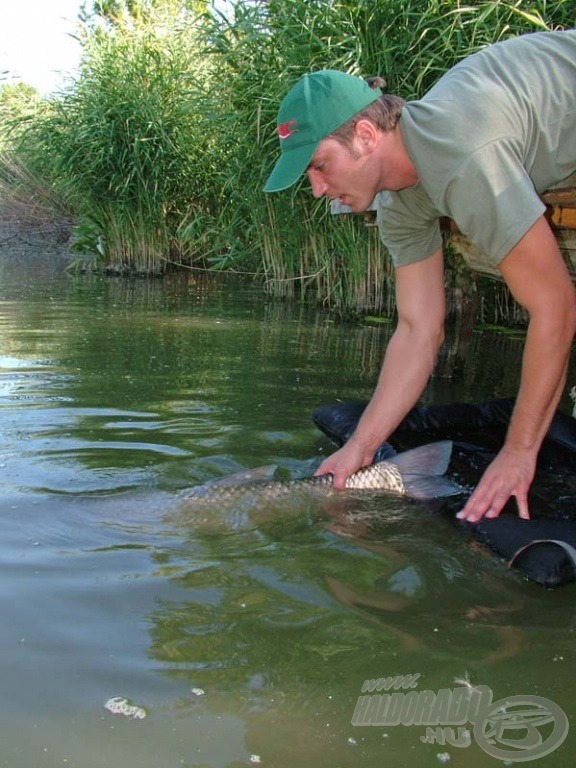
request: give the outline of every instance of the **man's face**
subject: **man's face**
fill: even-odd
[[[398,141],[398,135],[393,131],[373,133],[360,130],[354,136],[350,147],[332,138],[322,139],[307,169],[307,174],[315,197],[327,196],[351,207],[354,212],[366,211],[380,190],[399,190],[415,184],[418,179],[415,169]]]
[[[337,199],[343,204],[349,206],[356,212],[361,212],[368,208],[379,190],[374,188],[374,172],[370,173],[370,169],[365,159],[352,147],[346,146],[334,139],[327,138],[321,141],[307,169],[307,173],[312,189],[313,195],[318,198],[325,195],[331,199]]]

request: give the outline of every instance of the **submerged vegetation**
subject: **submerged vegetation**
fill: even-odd
[[[451,65],[489,43],[525,32],[575,24],[576,0],[485,0],[463,4],[456,0],[267,0],[240,0],[226,5],[180,0],[96,0],[84,13],[79,29],[84,53],[78,78],[68,89],[42,100],[33,92],[0,87],[0,120],[3,126],[0,165],[0,203],[5,214],[24,216],[26,201],[49,220],[74,222],[73,233],[79,248],[97,253],[107,271],[159,274],[173,264],[253,274],[275,295],[307,297],[345,311],[391,312],[390,263],[373,228],[366,227],[362,217],[332,216],[325,201],[314,201],[304,182],[285,192],[266,196],[261,189],[278,153],[274,121],[280,100],[300,74],[320,68],[336,68],[360,75],[384,76],[389,90],[409,99],[422,95]]]

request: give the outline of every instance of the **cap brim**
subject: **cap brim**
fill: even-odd
[[[319,142],[313,144],[309,144],[283,152],[277,162],[264,187],[264,192],[272,192],[281,191],[290,187],[299,179],[310,163]]]

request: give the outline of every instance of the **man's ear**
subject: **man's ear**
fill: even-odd
[[[371,120],[365,119],[361,119],[354,125],[354,137],[357,143],[357,146],[363,151],[373,152],[378,142],[379,130],[375,124]]]

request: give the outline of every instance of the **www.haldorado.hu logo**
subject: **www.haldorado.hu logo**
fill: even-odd
[[[520,695],[493,701],[493,691],[487,686],[464,685],[460,687],[441,689],[436,692],[429,690],[416,690],[420,673],[408,675],[366,680],[361,688],[364,695],[359,696],[352,719],[352,724],[358,726],[426,726],[426,733],[420,740],[425,743],[461,747],[471,746],[471,736],[466,724],[473,726],[474,739],[487,754],[501,760],[516,762],[532,760],[548,755],[563,743],[568,733],[569,727],[567,716],[559,706],[548,699],[534,695]]]

